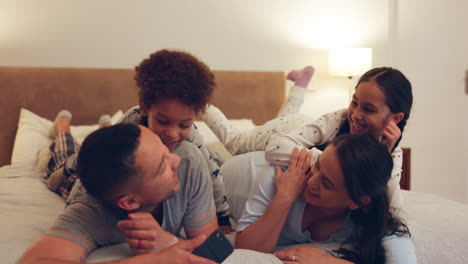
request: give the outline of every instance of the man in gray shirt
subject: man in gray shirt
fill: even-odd
[[[67,206],[47,234],[40,238],[25,254],[19,263],[82,263],[92,249],[127,242],[131,250],[138,255],[118,263],[141,263],[170,261],[166,263],[214,263],[208,260],[194,256],[188,252],[203,242],[204,238],[218,228],[213,198],[211,181],[206,163],[200,161],[203,157],[197,147],[189,143],[181,143],[173,152],[169,152],[157,135],[145,127],[132,124],[120,124],[101,129],[89,135],[83,143],[78,156],[78,173],[80,180],[73,189],[67,201]],[[185,242],[176,237],[183,227],[188,238],[196,238]]]

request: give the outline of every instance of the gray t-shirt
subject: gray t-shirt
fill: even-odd
[[[216,210],[219,215],[226,216],[229,214],[229,205],[227,201],[228,200],[225,188],[222,174],[219,172],[219,168],[215,161],[212,157],[208,149],[204,143],[203,138],[195,124],[193,124],[189,135],[185,140],[197,146],[200,150],[204,157],[205,162],[206,162],[212,179],[213,187],[214,199],[216,207]],[[124,123],[128,123],[139,124],[148,127],[147,119],[141,116],[140,110],[139,106],[134,106],[127,111],[119,122]]]
[[[163,217],[162,228],[175,235],[179,235],[182,226],[191,227],[203,226],[213,219],[214,213],[213,191],[209,172],[203,156],[197,147],[188,142],[182,142],[172,151],[182,157],[178,170],[178,174],[180,185],[180,191],[163,203]],[[69,196],[65,210],[47,233],[59,237],[70,240],[83,246],[89,251],[99,247],[108,246],[125,242],[125,236],[118,227],[117,222],[127,218],[126,214],[115,206],[105,205],[88,194],[78,180]]]
[[[203,138],[195,124],[193,123],[189,136],[184,140],[193,144],[198,147],[204,158],[203,161],[207,163],[213,186],[213,192],[217,215],[226,217],[230,214],[229,206],[222,174],[220,172],[218,166],[204,143]],[[142,125],[148,127],[147,118],[141,117],[139,106],[135,106],[130,108],[119,121],[119,123],[130,123]],[[76,154],[69,157],[64,167],[65,171],[69,174],[73,174],[76,173],[76,164],[77,154]]]

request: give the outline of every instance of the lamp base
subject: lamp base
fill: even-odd
[[[352,99],[354,92],[353,81],[352,83],[353,76],[348,76],[348,88],[349,98],[349,102],[348,102],[349,104],[352,100]]]

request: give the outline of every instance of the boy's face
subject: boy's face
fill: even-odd
[[[159,136],[166,147],[171,151],[181,142],[187,138],[190,132],[190,130],[195,119],[196,113],[191,107],[182,103],[176,99],[165,99],[154,104],[148,109],[140,102],[140,107],[142,115],[148,117],[148,128],[150,129]]]

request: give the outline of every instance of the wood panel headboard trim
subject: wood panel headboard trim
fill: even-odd
[[[131,107],[138,104],[137,89],[134,79],[134,69],[57,68],[41,67],[0,67],[0,105],[2,109],[0,113],[0,120],[2,124],[0,128],[0,166],[11,163],[10,162],[20,109],[23,107],[41,116],[52,120],[60,109],[68,109],[73,113],[73,125],[93,124],[97,122],[99,116],[106,113],[111,114],[119,110],[125,111]],[[213,98],[214,104],[221,108],[228,118],[250,118],[257,124],[261,124],[275,117],[285,99],[285,76],[283,72],[214,71],[216,86]]]
[[[411,149],[409,148],[402,148],[403,152],[403,156],[402,173],[400,181],[400,188],[404,190],[410,190],[411,188]]]

